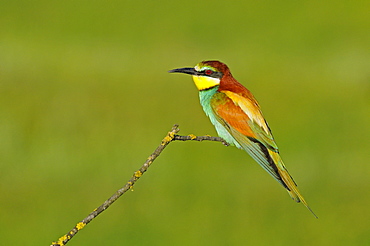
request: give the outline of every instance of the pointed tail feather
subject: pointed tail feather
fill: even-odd
[[[290,190],[287,190],[292,199],[296,201],[297,202],[302,202],[309,211],[317,218],[318,218],[317,216],[312,210],[307,203],[304,198],[300,193],[295,183],[288,172],[286,170],[280,170],[279,168],[279,173],[281,176],[283,180]]]
[[[236,141],[236,146],[243,149],[260,165],[273,177],[282,185],[286,188],[291,198],[297,202],[302,202],[315,217],[318,218],[310,208],[299,191],[296,184],[293,179],[288,172],[278,152],[268,148],[255,138],[249,137],[246,138],[244,135],[232,128],[230,129],[232,136]]]
[[[269,150],[270,156],[272,157],[278,168],[278,171],[283,181],[286,185],[288,189],[287,190],[290,196],[294,201],[298,202],[302,202],[309,211],[317,218],[319,218],[317,216],[311,209],[308,205],[304,198],[300,193],[295,182],[289,173],[281,159],[279,154],[275,152]]]

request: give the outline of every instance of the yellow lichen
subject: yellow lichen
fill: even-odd
[[[163,139],[161,145],[165,145],[172,141],[175,135],[175,133],[173,132],[169,132],[167,136]]]
[[[79,230],[83,229],[86,225],[87,224],[83,222],[79,222],[76,226],[77,230]]]
[[[192,140],[196,139],[196,136],[194,134],[190,134],[188,135],[191,139]]]
[[[134,175],[136,176],[134,177],[140,178],[141,177],[143,173],[140,171],[136,171]]]
[[[55,244],[62,246],[66,245],[64,243],[64,241],[68,239],[68,236],[66,235],[63,236],[58,239],[58,243],[57,241]]]

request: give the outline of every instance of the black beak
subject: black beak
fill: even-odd
[[[196,75],[199,73],[193,68],[177,68],[179,69],[174,69],[167,72],[172,73],[183,73],[191,75]]]

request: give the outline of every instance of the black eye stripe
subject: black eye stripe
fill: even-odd
[[[206,76],[216,78],[222,78],[223,74],[221,72],[217,72],[210,70],[204,70],[202,73]]]

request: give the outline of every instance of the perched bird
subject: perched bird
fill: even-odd
[[[310,211],[317,218],[299,191],[295,182],[289,173],[280,156],[278,148],[275,142],[270,129],[266,121],[263,116],[259,105],[252,93],[236,80],[232,75],[227,65],[218,61],[204,61],[199,63],[193,68],[182,68],[170,70],[169,73],[183,73],[191,75],[199,91],[200,101],[204,111],[214,125],[219,136],[231,145],[244,150],[275,179],[287,190],[292,199],[298,202],[302,202]]]

